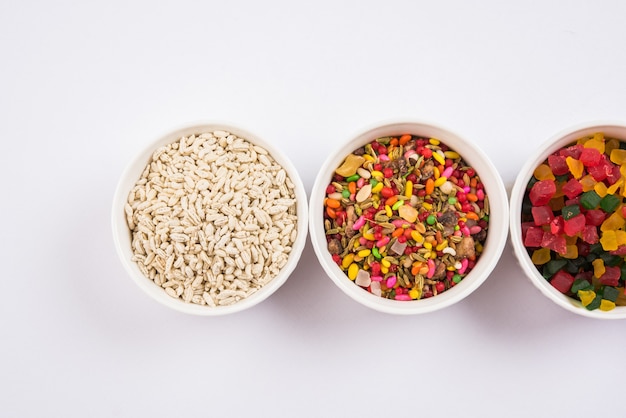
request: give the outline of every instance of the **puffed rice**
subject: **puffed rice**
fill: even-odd
[[[253,144],[226,131],[215,131],[182,137],[177,141],[157,149],[130,193],[124,208],[127,223],[132,235],[133,260],[144,275],[162,288],[169,295],[185,302],[213,307],[232,304],[251,295],[275,277],[286,263],[297,235],[297,217],[294,185],[285,171],[264,148]]]

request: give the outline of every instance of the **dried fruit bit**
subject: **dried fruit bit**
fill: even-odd
[[[569,292],[574,281],[574,277],[570,274],[563,270],[559,270],[552,278],[550,282],[556,289],[565,294]]]
[[[532,255],[531,259],[534,265],[542,265],[548,262],[551,258],[550,249],[548,248],[540,248],[542,249],[535,250]]]
[[[584,168],[584,167],[583,163],[579,160],[575,159],[571,157],[567,157],[566,159],[566,163],[568,167],[570,172],[573,176],[576,180],[577,179],[581,178]]]
[[[593,190],[585,192],[581,195],[580,200],[580,204],[586,209],[593,209],[597,208],[600,203],[601,197]]]
[[[556,185],[554,181],[550,180],[543,180],[541,181],[537,181],[532,187],[530,191],[529,196],[531,203],[535,206],[543,206],[548,204],[556,192]]]
[[[418,216],[418,213],[416,209],[408,205],[403,205],[398,208],[398,212],[399,216],[407,221],[412,223],[416,221]]]
[[[534,177],[538,179],[539,180],[555,180],[555,177],[549,165],[545,164],[541,164],[535,169],[533,173]]]
[[[361,156],[353,154],[349,154],[346,158],[342,165],[336,169],[336,173],[343,177],[348,177],[354,175],[359,167],[365,162],[365,158]]]

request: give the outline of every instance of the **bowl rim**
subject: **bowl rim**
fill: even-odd
[[[211,120],[198,120],[180,124],[153,136],[143,144],[126,165],[118,180],[114,193],[111,211],[111,223],[114,245],[125,270],[135,284],[154,300],[167,307],[183,313],[201,316],[219,316],[239,312],[250,308],[264,301],[282,286],[294,271],[305,247],[308,234],[308,200],[305,187],[296,168],[287,156],[278,148],[261,136],[244,127],[239,123]],[[283,167],[294,186],[297,216],[297,236],[290,253],[287,262],[278,275],[250,296],[231,305],[213,307],[184,302],[180,299],[174,299],[152,281],[144,276],[128,255],[133,253],[125,234],[130,238],[130,232],[127,225],[124,208],[130,189],[140,177],[141,173],[151,159],[154,151],[163,145],[175,142],[183,135],[216,130],[225,130],[267,150],[277,163]]]
[[[504,184],[496,168],[484,152],[465,137],[441,125],[424,120],[411,118],[385,120],[371,124],[359,130],[338,143],[325,160],[316,177],[309,200],[309,225],[311,241],[318,260],[329,277],[344,293],[357,302],[376,311],[393,314],[407,315],[427,313],[444,308],[460,301],[477,289],[487,278],[495,267],[501,256],[508,238],[508,198]],[[323,199],[330,175],[344,158],[355,149],[377,137],[388,135],[398,135],[405,133],[435,137],[454,149],[459,148],[449,144],[472,145],[471,152],[459,152],[472,167],[479,160],[481,169],[476,168],[481,176],[489,185],[490,206],[501,208],[495,217],[490,213],[490,231],[483,256],[466,278],[454,287],[432,298],[410,301],[397,301],[387,299],[374,295],[354,284],[347,277],[333,261],[326,248],[325,234],[323,230]],[[464,154],[472,154],[468,160]],[[382,135],[377,132],[387,132]]]
[[[511,190],[509,207],[510,213],[510,238],[514,253],[522,269],[527,277],[540,292],[554,303],[570,312],[586,317],[598,319],[626,319],[626,306],[619,306],[612,310],[607,312],[598,309],[591,311],[584,308],[580,302],[561,293],[552,286],[541,276],[536,268],[532,263],[521,238],[521,208],[526,186],[534,170],[541,162],[545,161],[550,154],[568,144],[585,135],[597,132],[611,132],[623,130],[618,139],[626,142],[626,122],[614,120],[595,120],[575,124],[555,132],[539,145],[521,167]]]

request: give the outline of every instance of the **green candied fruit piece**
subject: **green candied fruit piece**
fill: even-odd
[[[576,294],[581,290],[593,290],[593,287],[587,280],[583,279],[576,279],[572,285],[571,290],[572,293]]]
[[[621,202],[621,199],[614,195],[608,194],[602,198],[599,204],[602,209],[603,210],[608,213],[611,213],[615,211],[615,210]]]
[[[569,205],[562,208],[561,212],[564,220],[568,220],[580,214],[580,209],[579,205],[575,204],[573,205]]]
[[[586,209],[595,209],[599,205],[602,198],[593,190],[585,192],[581,195],[580,200],[580,204]]]
[[[619,295],[619,289],[618,291],[615,287],[609,286],[605,286],[602,291],[602,298],[608,300],[612,302],[616,301]]]
[[[563,259],[553,259],[555,260],[550,260],[544,267],[544,278],[547,273],[549,278],[550,277],[563,268],[567,265],[567,260]]]
[[[588,310],[594,310],[599,308],[602,300],[602,296],[598,294],[599,295],[596,295],[594,299],[587,305],[584,307]]]

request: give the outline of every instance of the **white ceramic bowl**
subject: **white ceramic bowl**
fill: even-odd
[[[532,262],[522,240],[521,221],[522,203],[527,185],[536,167],[546,160],[549,155],[563,147],[572,143],[581,137],[598,132],[603,132],[608,137],[626,140],[626,125],[613,122],[594,122],[575,126],[562,131],[554,135],[536,149],[521,169],[518,175],[511,193],[510,202],[510,236],[514,251],[520,265],[530,280],[540,291],[544,295],[558,305],[571,312],[588,317],[606,319],[613,319],[626,318],[626,307],[617,307],[610,311],[602,311],[598,309],[590,311],[583,307],[580,302],[563,294],[553,287],[540,273]]]
[[[296,169],[285,155],[271,143],[248,131],[228,124],[207,122],[198,122],[181,127],[165,134],[148,143],[144,148],[128,165],[122,175],[114,195],[112,214],[113,237],[117,252],[125,268],[132,280],[153,299],[168,307],[184,313],[199,315],[221,315],[237,312],[251,307],[263,301],[283,285],[295,268],[304,248],[308,231],[308,212],[306,191]],[[150,160],[154,151],[164,145],[175,142],[183,136],[217,130],[227,131],[266,149],[284,169],[295,186],[295,192],[297,203],[297,237],[294,243],[286,265],[282,268],[279,274],[253,294],[231,305],[214,307],[189,303],[171,297],[164,290],[142,274],[136,263],[132,261],[131,234],[127,224],[124,208],[129,193]]]
[[[506,191],[500,176],[496,169],[484,153],[470,142],[458,135],[436,125],[415,121],[402,121],[379,125],[361,132],[332,151],[320,170],[313,187],[309,203],[310,231],[312,243],[317,256],[323,268],[336,285],[351,298],[368,307],[381,312],[396,314],[417,314],[430,312],[449,306],[465,298],[480,286],[487,278],[496,265],[505,246],[508,235],[508,201]],[[475,266],[459,284],[433,297],[410,301],[396,301],[374,295],[354,283],[346,275],[334,262],[327,248],[323,219],[325,191],[335,170],[352,151],[377,138],[387,136],[398,136],[404,134],[410,134],[435,138],[459,153],[469,165],[475,169],[484,185],[490,204],[489,230],[484,249]]]

